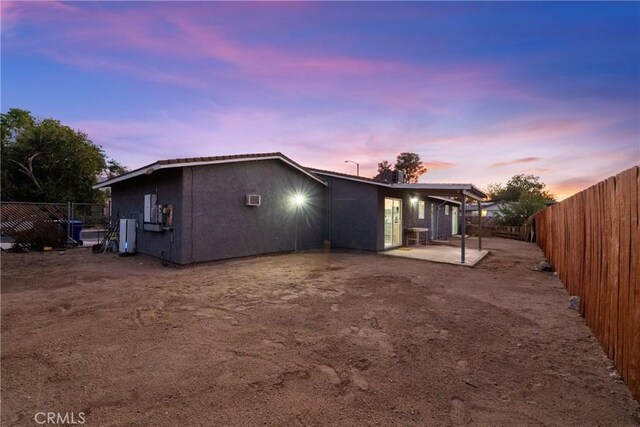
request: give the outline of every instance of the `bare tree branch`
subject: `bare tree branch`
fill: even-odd
[[[33,160],[42,153],[36,153],[27,159],[27,165],[29,166],[24,166],[24,165],[12,159],[8,160],[16,164],[21,168],[21,172],[28,176],[40,191],[43,190],[41,185],[35,176],[33,172]]]

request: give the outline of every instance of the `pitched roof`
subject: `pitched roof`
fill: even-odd
[[[94,189],[104,188],[123,181],[161,169],[207,165],[248,161],[269,160],[275,159],[280,160],[326,186],[328,184],[318,176],[328,176],[391,188],[431,191],[430,196],[450,196],[454,193],[463,193],[475,199],[481,199],[487,197],[484,193],[472,184],[415,183],[399,184],[381,182],[374,179],[314,168],[306,168],[279,152],[257,153],[220,156],[183,158],[160,160],[119,176],[99,183],[93,186]]]
[[[374,180],[376,179],[369,178],[348,174],[326,170],[319,169],[315,168],[307,167],[306,169],[310,171],[315,174],[329,176],[351,180],[356,181],[361,181],[370,184],[378,185],[386,187],[391,187],[388,183]]]
[[[326,186],[327,184],[318,177],[310,172],[305,168],[279,152],[273,152],[271,153],[259,153],[219,156],[207,157],[180,158],[174,159],[160,160],[114,178],[99,183],[93,186],[94,189],[108,187],[116,183],[120,182],[161,169],[207,165],[248,161],[269,160],[280,160]]]
[[[486,194],[472,184],[468,183],[388,183],[377,181],[373,179],[336,172],[312,168],[306,168],[316,174],[354,181],[381,186],[389,188],[393,188],[411,190],[422,190],[428,193],[429,191],[433,194],[427,194],[430,196],[451,196],[454,194],[462,193],[476,200],[485,198]]]

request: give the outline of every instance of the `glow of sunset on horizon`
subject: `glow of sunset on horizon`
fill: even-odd
[[[89,2],[2,2],[2,113],[13,107],[30,110],[37,117],[52,117],[87,133],[106,153],[132,169],[160,159],[280,151],[302,165],[352,174],[356,161],[362,177],[372,177],[383,159],[393,163],[397,154],[406,151],[418,153],[429,169],[420,182],[472,183],[481,188],[520,173],[535,174],[561,199],[640,162],[640,3],[548,3],[419,3],[345,3]]]

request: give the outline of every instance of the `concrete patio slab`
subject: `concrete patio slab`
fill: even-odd
[[[404,247],[382,252],[378,254],[407,258],[458,265],[469,267],[473,267],[490,252],[486,250],[479,251],[476,249],[467,249],[465,256],[465,263],[461,263],[461,259],[460,248],[441,245],[435,245],[431,246],[411,247]]]

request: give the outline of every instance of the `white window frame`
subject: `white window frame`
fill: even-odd
[[[419,200],[418,203],[418,219],[422,219],[421,220],[425,219],[426,202],[422,200]]]
[[[444,208],[445,214],[445,215],[449,215],[450,213],[450,207],[449,205],[445,205],[445,210]]]

